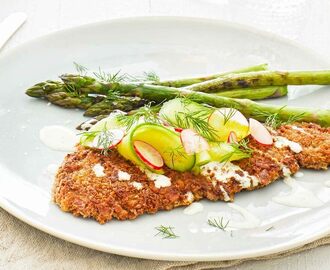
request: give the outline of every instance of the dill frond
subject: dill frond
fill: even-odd
[[[180,237],[173,232],[174,227],[169,226],[165,226],[161,225],[157,227],[154,228],[159,232],[154,236],[160,235],[160,237],[161,235],[164,240],[164,238],[168,239],[172,239]]]

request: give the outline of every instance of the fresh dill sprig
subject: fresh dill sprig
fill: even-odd
[[[150,72],[145,72],[143,73],[144,81],[149,81],[158,82],[160,81],[160,77],[153,71],[148,71]]]
[[[218,218],[208,219],[208,224],[211,226],[215,227],[224,231],[225,231],[225,230],[229,224],[230,221],[229,220],[226,222],[224,221],[224,217],[220,217],[222,218]]]
[[[143,72],[143,74],[141,76],[126,74],[126,81],[135,82],[158,82],[160,81],[160,77],[153,71],[148,71],[150,72]]]
[[[273,113],[266,112],[258,110],[257,115],[266,118],[265,122],[266,126],[268,126],[274,129],[276,129],[282,125],[289,124],[291,124],[298,121],[303,117],[305,113],[303,112],[299,114],[292,115],[286,120],[281,119],[280,112],[287,106],[282,106],[277,112]]]
[[[228,112],[227,110],[223,111],[222,110],[218,110],[223,117],[223,121],[224,121],[223,125],[227,125],[225,124],[234,116],[237,111],[237,110],[233,108],[229,108]]]
[[[253,149],[248,146],[249,140],[248,138],[245,138],[236,143],[232,143],[230,144],[233,150],[222,156],[222,158],[218,161],[221,163],[226,163],[232,160],[233,156],[236,155],[235,160],[238,156],[240,159],[252,157],[251,156],[253,152]]]
[[[160,119],[158,117],[157,113],[157,109],[158,105],[154,106],[153,107],[151,102],[133,112],[133,114],[129,115],[128,114],[124,115],[118,115],[117,119],[121,125],[127,126],[126,127],[127,132],[133,125],[137,124],[142,118],[144,122],[150,123],[154,123],[158,124],[161,123]]]
[[[79,97],[81,94],[80,90],[75,85],[71,84],[65,84],[64,86],[65,90],[73,96],[75,97]]]
[[[111,73],[103,71],[100,67],[98,71],[99,72],[93,72],[93,75],[98,79],[105,82],[111,83],[115,83],[122,82],[126,80],[127,76],[126,74],[121,74],[121,72],[120,70],[115,73]]]
[[[106,94],[106,99],[111,100],[116,100],[120,97],[120,93],[117,91],[108,91],[107,96]]]
[[[107,155],[108,154],[110,150],[110,146],[112,146],[115,138],[112,132],[108,130],[102,130],[98,135],[97,140],[96,147],[102,149],[101,152],[103,155]]]
[[[288,120],[285,121],[285,124],[291,124],[293,123],[301,120],[305,114],[305,112],[302,112],[302,113],[290,116]]]
[[[195,131],[205,138],[212,140],[213,140],[217,137],[216,130],[208,124],[207,117],[209,116],[209,112],[204,110],[199,110],[201,111],[183,112],[177,112],[174,117],[175,119],[173,120],[167,116],[165,115],[160,116],[167,122],[171,125],[175,127],[184,128],[182,129],[191,128],[195,130]]]
[[[81,75],[86,75],[88,70],[87,68],[75,62],[73,62],[74,65],[77,72]]]
[[[170,156],[172,165],[174,168],[175,159],[177,159],[177,157],[181,157],[185,159],[188,158],[183,154],[185,153],[184,149],[182,145],[179,146],[175,148],[170,148],[167,150],[163,152],[167,154]]]
[[[248,139],[247,137],[243,139],[238,142],[239,143],[232,144],[233,147],[237,147],[236,146],[242,151],[246,154],[250,156],[251,156],[252,152],[253,154],[253,149],[249,147],[249,137]]]
[[[164,238],[168,239],[172,239],[180,237],[173,232],[174,227],[169,226],[165,226],[161,225],[157,227],[154,228],[159,232],[154,236],[158,236],[158,235],[162,236],[163,240]]]
[[[79,135],[83,135],[80,138],[80,143],[83,144],[89,141],[90,141],[94,140],[97,136],[97,140],[95,146],[97,148],[102,149],[101,152],[103,155],[107,155],[111,149],[110,148],[113,144],[115,138],[111,130],[106,130],[106,124],[102,130],[94,131],[86,131],[79,134]]]

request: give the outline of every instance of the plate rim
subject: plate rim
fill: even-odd
[[[221,253],[213,252],[206,255],[192,254],[176,255],[172,253],[149,251],[144,251],[140,249],[130,248],[122,248],[115,245],[97,243],[88,239],[70,234],[44,224],[28,215],[2,197],[0,195],[0,207],[10,214],[27,224],[46,233],[66,241],[82,246],[96,250],[119,255],[140,258],[167,261],[212,261],[242,259],[264,256],[287,251],[304,245],[324,237],[330,233],[330,228],[304,236],[297,240],[295,239],[287,242],[281,243],[266,249],[252,249],[248,251],[240,252],[236,252],[230,255]],[[329,61],[313,50],[305,47],[299,43],[273,33],[258,29],[254,27],[238,23],[217,19],[201,17],[181,16],[140,16],[126,17],[104,20],[96,22],[84,24],[50,32],[44,35],[39,36],[22,43],[4,52],[0,53],[0,61],[4,58],[8,57],[26,46],[32,45],[50,37],[54,35],[59,35],[80,29],[121,22],[133,22],[137,20],[144,21],[162,20],[173,21],[177,20],[189,22],[197,22],[210,23],[229,28],[232,28],[257,34],[269,39],[275,40],[282,43],[299,48],[302,51],[317,58],[322,64],[329,65]]]

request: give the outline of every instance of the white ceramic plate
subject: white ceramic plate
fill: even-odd
[[[143,216],[133,221],[112,221],[102,226],[94,221],[77,218],[63,212],[49,200],[52,181],[45,172],[48,165],[61,162],[66,153],[51,151],[39,141],[39,129],[46,125],[61,124],[73,128],[84,119],[80,111],[66,110],[53,106],[47,106],[45,102],[24,96],[25,89],[34,84],[66,72],[73,72],[73,60],[92,69],[102,68],[132,72],[154,70],[163,77],[182,76],[203,73],[211,73],[264,62],[269,62],[272,68],[295,69],[325,68],[326,64],[322,58],[286,40],[249,28],[213,20],[165,17],[148,17],[123,19],[82,26],[48,35],[22,45],[0,57],[0,80],[1,84],[0,117],[1,128],[0,137],[0,206],[27,223],[48,233],[75,243],[99,250],[123,255],[153,259],[174,260],[217,260],[243,258],[269,254],[299,246],[330,233],[330,189],[323,186],[326,179],[330,180],[330,173],[308,171],[299,181],[310,188],[324,202],[323,206],[315,209],[297,208],[282,206],[271,201],[272,197],[282,192],[288,192],[288,188],[281,180],[262,190],[241,193],[236,196],[236,202],[261,219],[261,226],[255,229],[236,231],[231,235],[207,226],[207,214],[211,211],[232,212],[226,203],[202,201],[205,211],[193,216],[183,215],[183,209]],[[316,92],[299,97],[289,101],[285,98],[273,102],[314,107],[330,107],[328,90],[324,87]],[[173,226],[180,238],[167,240],[155,236],[155,227],[162,224]],[[273,225],[273,230],[265,231]]]

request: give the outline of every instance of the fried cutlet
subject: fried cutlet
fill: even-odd
[[[299,143],[303,149],[300,153],[296,153],[295,156],[300,166],[305,168],[316,169],[327,169],[330,163],[330,128],[323,128],[316,124],[312,123],[297,123],[293,125],[284,125],[280,127],[277,131],[278,135],[285,137],[291,141]]]
[[[294,174],[301,167],[317,169],[326,169],[330,162],[330,129],[321,127],[315,124],[305,124],[285,125],[276,130],[275,135],[284,137],[301,145],[303,150],[299,153],[295,153],[287,146],[280,148],[273,146],[264,146],[250,138],[249,147],[253,149],[252,157],[233,162],[235,177],[227,173],[225,166],[219,168],[210,164],[205,167],[201,175],[195,175],[189,172],[182,173],[165,168],[165,175],[171,179],[171,185],[164,187],[156,187],[155,182],[150,180],[139,168],[123,158],[118,152],[112,150],[108,156],[103,155],[98,151],[78,146],[75,153],[67,155],[56,176],[53,195],[55,203],[59,205],[62,210],[87,218],[93,218],[102,224],[114,218],[121,220],[133,219],[145,213],[153,214],[160,210],[169,210],[175,207],[187,205],[202,199],[232,201],[236,193],[245,190],[252,190],[264,187],[288,173]],[[99,163],[104,169],[104,175],[100,177],[95,174],[93,167]],[[124,172],[130,175],[130,180],[119,180],[118,172]]]
[[[283,176],[283,167],[287,168],[294,174],[299,168],[292,152],[288,148],[279,149],[272,146],[268,147],[264,146],[258,148],[258,143],[250,139],[250,146],[256,149],[250,158],[235,162],[235,170],[238,176],[246,175],[249,182],[244,184],[234,177],[228,177],[219,181],[214,173],[215,168],[211,170],[205,169],[204,175],[194,175],[189,172],[182,173],[165,168],[165,175],[171,179],[171,186],[157,188],[154,181],[149,180],[144,172],[113,150],[108,156],[104,156],[98,151],[82,147],[78,147],[75,153],[67,155],[57,174],[54,187],[54,201],[64,211],[72,212],[75,216],[92,217],[102,224],[114,218],[121,220],[132,219],[145,213],[154,213],[160,210],[169,210],[179,206],[187,205],[202,199],[232,201],[235,194],[243,190],[251,190],[263,187]],[[98,178],[92,168],[97,164],[101,164],[104,169],[105,176]],[[119,170],[130,175],[130,180],[121,181],[118,177]],[[225,168],[218,168],[220,175]],[[140,183],[138,189],[136,183]]]

